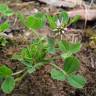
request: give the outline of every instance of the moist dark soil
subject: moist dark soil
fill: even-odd
[[[96,23],[92,23],[96,21],[92,21],[88,23],[87,23],[86,27],[84,30],[85,25],[85,21],[80,21],[75,25],[73,25],[73,28],[78,28],[82,31],[78,31],[78,30],[74,33],[75,32],[65,34],[65,38],[69,40],[70,41],[74,40],[81,41],[82,45],[81,51],[75,55],[80,59],[81,65],[79,72],[79,73],[84,75],[84,76],[87,80],[86,86],[82,89],[75,89],[68,84],[64,81],[61,82],[61,81],[52,80],[52,78],[50,76],[49,72],[51,68],[49,65],[47,65],[43,67],[32,75],[27,75],[18,85],[11,94],[4,94],[1,90],[0,92],[0,96],[96,96],[96,42],[90,40],[90,37],[94,36],[95,33],[96,35],[96,29],[92,29],[92,27],[94,27]],[[4,47],[0,49],[0,64],[5,64],[13,69],[14,72],[18,70],[22,69],[22,64],[19,63],[21,62],[13,61],[11,59],[12,55],[17,52],[24,47],[26,47],[29,43],[29,41],[28,41],[31,37],[31,41],[33,37],[29,36],[30,37],[26,37],[27,39],[24,39],[24,33],[28,30],[23,30],[22,26],[17,22],[16,22],[14,26],[15,27],[10,28],[10,32],[15,32],[12,30],[17,30],[16,32],[18,33],[14,34],[15,41],[13,38],[13,42],[11,39],[11,43]],[[13,10],[17,12],[18,11],[25,15],[32,15],[36,11],[38,10],[43,12],[47,12],[50,14],[54,14],[61,10],[65,10],[63,9],[54,7],[52,8],[51,9],[49,5],[39,3],[35,1],[35,2],[33,1],[30,3],[25,3],[18,1],[20,2],[19,4],[15,1],[14,3],[13,1],[10,3],[8,3],[9,7],[13,9]],[[46,27],[43,29],[37,31],[43,35],[46,35],[50,33],[50,30]],[[14,16],[10,18],[10,22],[14,22],[15,16]],[[59,65],[62,62],[58,61],[57,61]],[[30,1],[32,0],[21,0],[24,1]],[[6,3],[5,2],[1,0],[0,2]],[[22,37],[20,34],[22,33],[22,32],[23,31]],[[19,37],[20,35],[20,38],[19,39],[15,37]]]

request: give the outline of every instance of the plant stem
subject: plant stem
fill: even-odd
[[[12,74],[12,76],[14,76],[22,73],[26,70],[24,69],[22,70],[21,70]]]
[[[28,72],[27,71],[23,73],[22,76],[19,77],[15,79],[16,82],[20,81],[26,76]]]
[[[51,66],[52,66],[59,70],[67,77],[68,75],[66,72],[55,64],[51,64]]]

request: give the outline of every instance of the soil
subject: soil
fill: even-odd
[[[66,39],[67,39],[70,41],[74,40],[81,41],[82,45],[82,48],[80,52],[75,55],[80,59],[81,65],[81,67],[79,73],[84,75],[87,80],[87,84],[86,85],[82,90],[76,89],[75,89],[65,82],[64,82],[53,80],[52,79],[50,76],[49,72],[51,68],[48,64],[33,74],[32,75],[28,75],[20,82],[19,86],[16,86],[16,87],[12,93],[7,95],[8,94],[4,94],[1,90],[0,92],[0,96],[96,96],[96,41],[93,47],[93,43],[90,42],[95,42],[91,40],[89,38],[95,34],[96,34],[95,27],[93,30],[92,28],[96,23],[92,23],[96,21],[92,21],[88,23],[87,23],[86,27],[84,30],[85,24],[84,26],[85,22],[84,21],[80,21],[76,24],[78,25],[73,25],[74,28],[80,28],[81,31],[76,30],[78,31],[71,33],[65,34]],[[14,61],[13,62],[10,58],[13,54],[17,52],[24,47],[27,46],[30,38],[32,39],[32,37],[30,36],[26,37],[25,39],[21,37],[25,37],[24,36],[24,32],[25,34],[27,30],[24,30],[23,29],[21,25],[17,22],[16,22],[13,28],[13,24],[11,29],[10,27],[10,31],[14,32],[11,30],[15,29],[13,30],[19,29],[19,32],[16,33],[16,35],[14,35],[15,41],[13,40],[14,41],[10,44],[7,44],[7,46],[0,50],[0,62],[1,64],[5,64],[13,69],[14,72],[20,69],[22,69],[20,62]],[[64,9],[55,7],[49,8],[51,7],[45,4],[41,4],[40,2],[33,1],[30,3],[22,3],[22,2],[18,4],[15,0],[15,2],[12,1],[11,3],[8,3],[9,7],[16,11],[22,12],[22,14],[27,15],[31,15],[37,11],[47,12],[51,14],[55,14],[59,11]],[[50,33],[50,31],[45,25],[45,28],[37,31],[43,35],[46,35]],[[10,22],[14,22],[14,18],[17,18],[14,16],[8,19],[10,19]],[[6,1],[7,0],[3,1],[1,0],[0,2],[1,2],[5,3]],[[23,36],[20,35],[23,30],[23,32]],[[20,38],[15,38],[19,36],[20,36]],[[27,1],[31,1],[29,0],[24,0]],[[58,63],[60,63],[59,60]],[[81,24],[82,22],[82,26]]]

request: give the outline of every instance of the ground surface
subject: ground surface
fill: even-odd
[[[96,34],[95,28],[93,31],[92,27],[96,24],[93,21],[88,23],[87,28],[87,29],[84,30],[84,21],[80,21],[77,25],[73,26],[76,27],[81,28],[82,31],[78,32],[78,30],[74,35],[74,31],[73,33],[69,33],[65,36],[68,40],[72,40],[73,39],[69,39],[72,37],[81,41],[83,46],[82,47],[81,51],[77,54],[76,54],[77,56],[80,60],[81,64],[80,73],[84,75],[86,77],[87,81],[87,83],[85,87],[81,90],[74,89],[70,86],[64,82],[57,81],[53,80],[50,78],[50,74],[47,72],[50,70],[50,66],[47,65],[36,72],[30,76],[26,76],[22,82],[21,82],[19,87],[17,86],[13,92],[9,95],[3,94],[5,93],[0,92],[0,96],[96,96],[96,42],[95,44],[91,43],[90,37],[89,33],[94,34]],[[62,10],[64,9],[58,8],[54,8],[54,7],[50,9],[50,7],[44,4],[41,4],[37,2],[33,2],[29,4],[27,3],[22,3],[18,4],[15,2],[7,4],[13,9],[13,10],[22,12],[22,13],[26,15],[30,15],[34,13],[34,12],[38,10],[44,12],[48,12],[51,14],[55,14],[58,10]],[[16,44],[12,43],[11,45],[7,45],[7,47],[3,48],[0,52],[0,63],[2,64],[6,64],[12,68],[15,71],[21,68],[22,67],[20,63],[18,62],[13,62],[13,61],[9,59],[12,55],[13,54],[23,47],[27,45],[24,41],[23,45],[22,40],[23,39],[19,39],[19,44]],[[45,35],[49,33],[50,32],[47,27],[45,29],[37,31]],[[18,23],[14,25],[14,29],[19,28],[21,28]],[[14,19],[16,17],[12,17],[10,20]],[[3,3],[7,2],[5,1],[7,0],[3,1]],[[88,27],[89,27],[91,28],[88,29]],[[82,22],[82,26],[81,24]],[[1,1],[2,3],[2,0]],[[91,23],[93,24],[90,24]]]

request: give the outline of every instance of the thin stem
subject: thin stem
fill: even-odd
[[[68,74],[62,69],[55,64],[51,64],[52,66],[59,70],[66,76],[68,76]]]
[[[16,82],[20,81],[26,76],[28,72],[27,71],[23,73],[22,76],[19,77],[15,79]]]
[[[21,70],[12,74],[12,76],[14,76],[22,73],[26,70],[24,69],[22,70]]]

